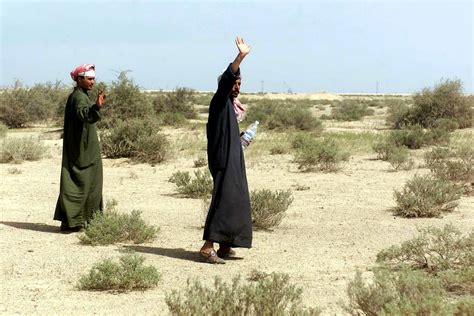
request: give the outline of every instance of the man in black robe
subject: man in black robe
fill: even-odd
[[[236,44],[239,51],[238,55],[221,76],[218,84],[218,88],[210,103],[207,131],[208,147],[207,145],[208,164],[214,184],[211,203],[205,225],[203,238],[205,241],[199,253],[210,263],[226,263],[222,258],[234,252],[230,247],[239,247],[250,248],[252,244],[252,226],[249,194],[246,175],[244,157],[240,139],[240,133],[233,102],[240,92],[241,79],[240,74],[240,64],[250,51],[250,48],[241,37],[236,37]],[[214,243],[219,243],[220,247],[218,251],[214,251]]]

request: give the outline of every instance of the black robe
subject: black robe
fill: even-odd
[[[218,88],[210,103],[207,131],[208,144],[207,148],[209,169],[213,178],[214,185],[211,203],[205,225],[203,239],[219,243],[225,246],[250,248],[252,244],[252,226],[250,202],[243,151],[241,145],[239,127],[233,107],[231,92],[234,84],[240,72],[233,74],[229,66],[220,79]]]

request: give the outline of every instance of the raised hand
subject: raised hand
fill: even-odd
[[[250,51],[250,46],[247,45],[244,41],[244,39],[239,36],[237,36],[235,41],[238,48],[239,52],[242,56],[246,56]]]
[[[102,107],[105,103],[106,96],[104,91],[103,90],[99,90],[98,93],[97,97],[96,104],[98,107]]]

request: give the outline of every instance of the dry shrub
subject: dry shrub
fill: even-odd
[[[166,295],[166,301],[171,315],[183,316],[188,315],[229,315],[319,315],[320,311],[315,308],[307,308],[302,305],[302,289],[297,287],[289,282],[289,275],[273,273],[269,276],[250,283],[244,284],[240,281],[240,276],[235,277],[231,284],[224,283],[221,278],[215,277],[213,289],[206,287],[197,280],[191,281],[187,280],[187,286],[181,294],[175,290]]]
[[[361,120],[363,117],[374,114],[374,110],[368,108],[367,104],[359,103],[354,100],[343,100],[341,104],[337,107],[333,108],[331,114],[333,119],[341,121],[354,121]]]
[[[464,186],[466,189],[466,193],[469,193],[471,184],[474,183],[474,150],[471,144],[462,144],[457,147],[436,147],[425,154],[424,158],[427,166],[436,177],[454,182],[455,183]]]
[[[207,159],[204,157],[199,157],[194,160],[194,166],[195,168],[199,168],[203,167],[207,165]]]
[[[6,137],[8,130],[8,128],[4,123],[0,122],[0,138],[2,138]]]
[[[141,211],[133,210],[130,215],[128,214],[121,214],[113,210],[107,210],[104,212],[96,212],[92,219],[86,227],[83,235],[79,235],[80,240],[83,244],[94,245],[106,245],[125,242],[132,242],[135,244],[139,244],[151,241],[155,238],[159,230],[157,227],[147,225],[141,217]]]
[[[99,263],[95,264],[88,274],[84,275],[79,279],[77,287],[81,290],[96,291],[127,292],[133,290],[143,290],[154,287],[159,283],[161,276],[154,266],[144,266],[143,263],[145,259],[141,256],[134,254],[126,254],[121,256],[118,263],[111,259],[106,259]]]
[[[396,170],[402,169],[407,170],[411,169],[413,167],[414,163],[413,159],[410,158],[410,154],[409,149],[405,146],[398,146],[394,143],[387,139],[379,142],[373,145],[373,149],[377,154],[377,158],[384,161],[388,161],[392,166]]]
[[[255,228],[260,229],[270,229],[279,225],[284,217],[287,210],[293,201],[292,194],[289,190],[286,191],[278,190],[274,192],[266,189],[252,191],[250,199],[252,215],[252,221]]]
[[[341,169],[340,165],[343,161],[347,161],[351,154],[341,148],[334,139],[329,137],[318,140],[309,141],[296,151],[295,162],[299,164],[299,169],[303,171],[308,171],[317,170],[325,172],[335,172]]]
[[[197,117],[197,113],[194,108],[195,98],[195,91],[192,89],[181,87],[177,87],[174,91],[160,94],[153,101],[153,105],[156,113],[164,118],[168,117],[166,121],[169,125],[182,124],[184,119],[193,119]]]
[[[359,271],[354,280],[349,283],[348,290],[350,305],[346,308],[350,312],[358,311],[368,315],[469,315],[474,303],[472,296],[474,292],[474,232],[465,237],[452,225],[447,225],[442,229],[431,227],[420,230],[420,235],[397,246],[393,246],[380,252],[377,256],[378,265],[374,270],[374,277],[372,282],[368,283],[364,281]]]
[[[194,172],[195,177],[193,179],[188,172],[177,171],[170,177],[168,181],[175,184],[179,193],[186,197],[191,198],[200,198],[212,195],[213,186],[213,182],[210,174],[208,171],[198,170]]]
[[[163,162],[168,157],[170,145],[165,135],[158,133],[159,128],[156,122],[151,119],[132,119],[124,121],[117,120],[112,128],[107,132],[102,135],[101,140],[102,150],[103,154],[109,158],[130,158],[135,161],[140,162],[144,162],[153,164]]]
[[[46,154],[47,148],[43,143],[43,142],[33,137],[22,137],[20,138],[5,138],[2,143],[0,154],[0,163],[7,163],[11,162],[16,163],[20,163],[24,161],[34,161],[39,160]]]
[[[399,216],[411,218],[412,217],[439,217],[444,212],[451,212],[458,204],[457,200],[461,197],[462,190],[445,180],[436,178],[429,174],[421,176],[415,175],[413,179],[409,180],[401,191],[394,191],[394,197],[397,205],[394,209],[394,214]]]

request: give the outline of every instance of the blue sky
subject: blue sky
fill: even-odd
[[[217,76],[236,55],[235,36],[240,34],[253,49],[242,65],[243,81],[242,92],[287,92],[376,92],[389,93],[409,93],[433,86],[443,79],[461,79],[466,93],[473,93],[473,2],[469,0],[426,1],[422,0],[356,1],[116,1],[43,1],[1,0],[1,75],[0,86],[9,86],[17,79],[27,84],[59,80],[70,84],[69,72],[79,63],[95,63],[97,68],[97,80],[108,82],[114,80],[119,70],[131,70],[128,76],[144,89],[171,89],[183,87],[209,91],[215,90]]]

